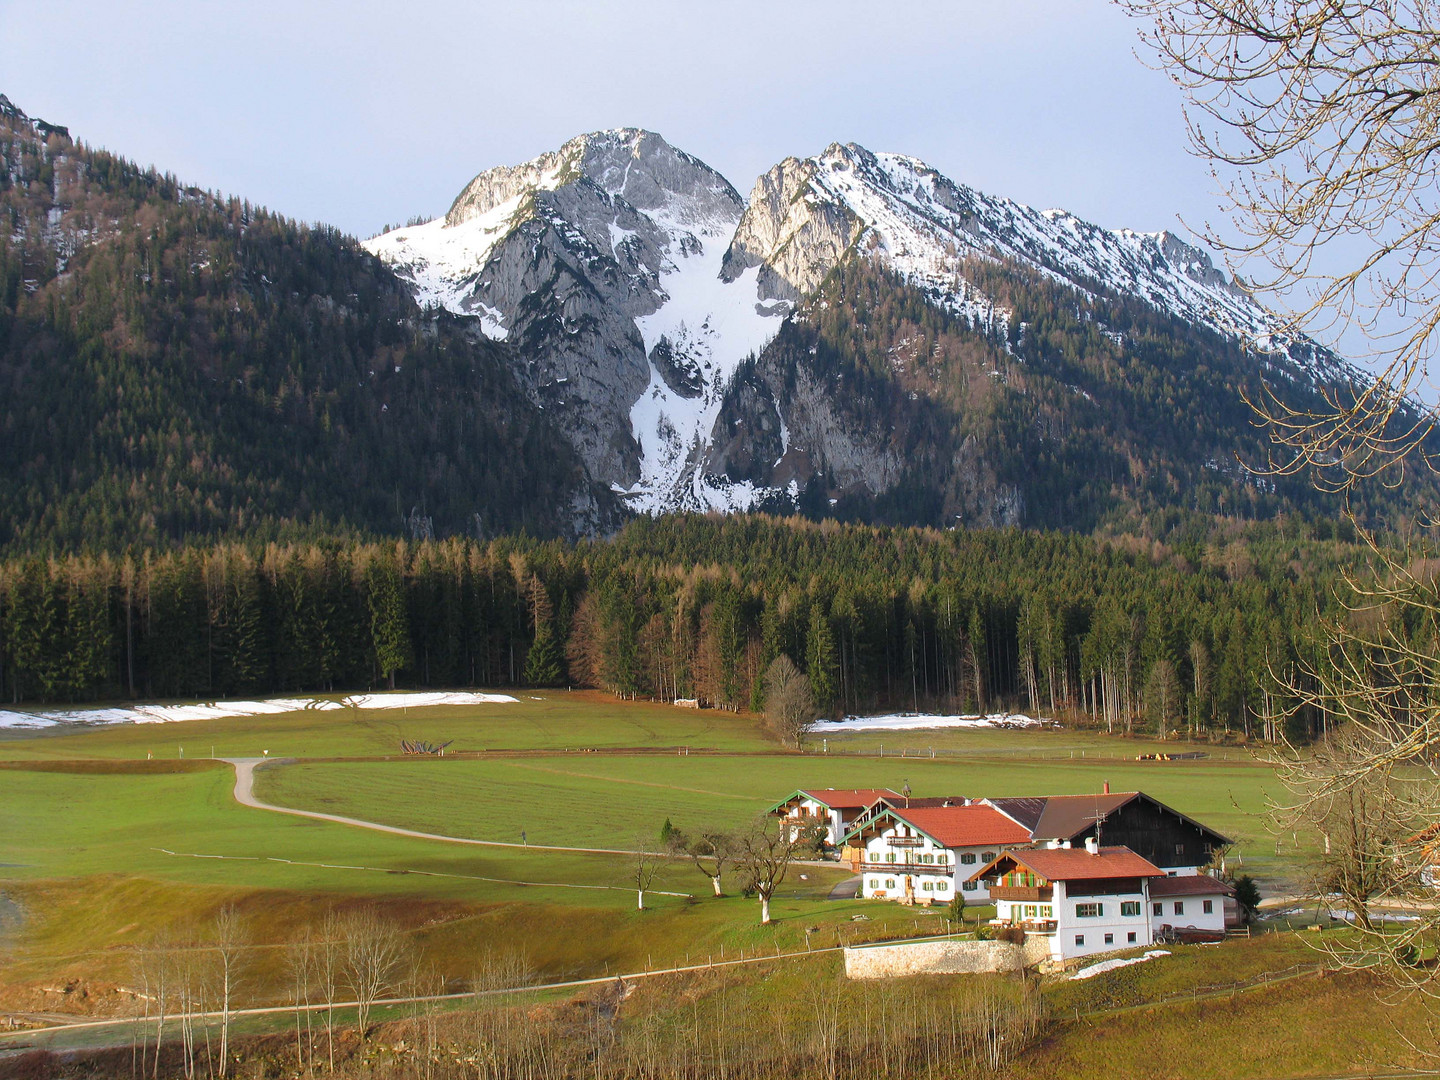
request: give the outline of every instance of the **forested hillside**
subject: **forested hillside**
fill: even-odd
[[[1245,350],[1239,343],[1092,282],[1086,292],[1013,262],[971,258],[963,263],[953,291],[988,296],[1013,315],[990,324],[958,314],[875,259],[855,258],[836,267],[756,361],[743,365],[716,428],[728,436],[712,457],[711,467],[731,479],[774,488],[797,481],[799,509],[809,516],[878,523],[1135,530],[1148,514],[1164,509],[1264,520],[1286,512],[1336,519],[1348,505],[1315,487],[1312,477],[1267,475],[1273,445],[1250,402],[1262,400],[1266,386],[1298,410],[1321,406],[1320,386],[1295,365]],[[1434,476],[1419,472],[1398,489],[1373,484],[1355,491],[1348,506],[1364,523],[1394,525],[1437,505]]]
[[[554,535],[583,520],[595,527],[607,520],[608,495],[585,482],[572,453],[517,387],[502,350],[449,316],[425,316],[388,268],[331,228],[298,224],[234,198],[221,198],[71,140],[64,130],[31,120],[0,98],[0,549],[117,549],[197,537],[302,535],[329,532],[489,535],[522,528]]]
[[[1030,532],[887,529],[768,518],[675,516],[634,521],[609,543],[520,541],[224,546],[123,558],[19,559],[0,564],[0,683],[11,701],[52,702],[128,696],[216,696],[389,685],[587,685],[660,699],[695,696],[719,708],[763,707],[760,673],[782,652],[806,672],[821,707],[836,712],[878,708],[1021,709],[1124,729],[1266,732],[1262,717],[1284,701],[1275,675],[1290,676],[1297,661],[1325,662],[1314,646],[1317,619],[1342,615],[1334,597],[1343,573],[1364,563],[1362,547],[1288,522],[1172,529],[1168,542]],[[1326,718],[1309,712],[1294,719],[1298,730],[1317,730]]]

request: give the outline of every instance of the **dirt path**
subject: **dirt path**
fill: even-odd
[[[630,856],[636,854],[633,850],[527,844],[485,840],[424,832],[345,816],[279,806],[261,801],[253,792],[255,770],[261,766],[287,764],[294,759],[242,758],[225,758],[236,769],[234,796],[237,802],[252,808],[366,829],[403,837],[469,845],[512,849]]]
[[[236,774],[234,797],[241,804],[253,808],[372,830],[405,837],[460,844],[534,851],[553,851],[577,853],[632,856],[638,853],[632,849],[614,849],[533,844],[484,840],[423,832],[345,816],[280,806],[261,801],[253,792],[255,770],[261,767],[288,764],[297,760],[282,758],[224,758],[234,767]],[[829,868],[839,868],[834,861],[793,859],[790,865]],[[688,856],[657,852],[651,853],[666,858],[684,858]]]

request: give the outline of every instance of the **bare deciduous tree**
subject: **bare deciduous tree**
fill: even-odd
[[[809,726],[816,718],[817,712],[808,679],[785,654],[781,654],[772,661],[765,673],[765,709],[767,724],[782,744],[800,748]]]
[[[308,1072],[314,1072],[313,1039],[310,1026],[311,1011],[309,1007],[316,967],[317,948],[308,925],[301,940],[291,944],[285,953],[287,973],[291,982],[292,999],[295,1010],[295,1029],[297,1066]],[[304,1035],[302,1039],[302,1020]]]
[[[688,857],[696,868],[710,880],[716,897],[723,897],[722,880],[725,867],[733,862],[736,856],[736,841],[731,835],[718,831],[703,831],[698,837],[692,838],[676,829],[670,837],[670,849],[676,854]]]
[[[1362,736],[1354,727],[1343,730],[1314,749],[1280,758],[1281,774],[1297,798],[1282,814],[1281,824],[1316,837],[1320,852],[1313,863],[1309,882],[1318,902],[1338,896],[1362,930],[1375,931],[1370,909],[1374,900],[1404,900],[1405,872],[1404,860],[1396,857],[1407,837],[1417,832],[1417,813],[1409,798],[1409,783],[1392,768],[1367,768],[1357,774],[1354,767],[1371,756]]]
[[[368,909],[348,915],[341,920],[342,947],[341,968],[346,985],[357,1003],[357,1027],[361,1041],[365,1038],[370,1013],[375,1001],[392,988],[406,951],[406,943],[398,927],[372,910]]]
[[[1292,338],[1327,318],[1370,335],[1378,363],[1373,380],[1331,388],[1322,406],[1297,410],[1269,392],[1257,405],[1277,448],[1271,472],[1312,471],[1318,486],[1344,492],[1368,477],[1399,483],[1406,469],[1436,468],[1429,443],[1435,412],[1412,401],[1440,339],[1440,4],[1433,0],[1116,0],[1149,25],[1142,36],[1186,95],[1193,149],[1234,174],[1227,201],[1241,240],[1212,233],[1207,238],[1232,261],[1264,268],[1251,282],[1261,293],[1304,297],[1277,325]],[[1316,861],[1317,887],[1345,894],[1358,920],[1361,944],[1344,962],[1369,965],[1388,957],[1388,970],[1432,992],[1440,988],[1440,967],[1415,961],[1433,956],[1440,925],[1427,875],[1436,858],[1427,841],[1440,814],[1440,597],[1431,563],[1396,552],[1363,532],[1371,549],[1374,576],[1350,581],[1349,613],[1320,628],[1327,645],[1319,661],[1299,665],[1284,678],[1299,705],[1326,717],[1327,741],[1315,752],[1287,748],[1280,763],[1294,797],[1280,818],[1309,826],[1327,853]],[[1371,898],[1381,895],[1432,901],[1400,929],[1374,925],[1367,912]]]
[[[326,1006],[326,1029],[328,1066],[331,1073],[335,1071],[334,1012],[342,966],[342,921],[334,908],[327,908],[320,927],[320,938],[316,958],[316,973],[320,980]]]
[[[645,910],[644,898],[646,891],[650,888],[659,869],[663,856],[648,849],[648,843],[638,836],[634,842],[634,850],[631,857],[631,877],[637,890],[637,910]]]
[[[736,864],[741,876],[743,891],[757,895],[761,903],[761,925],[771,923],[770,902],[776,890],[785,878],[796,851],[796,845],[790,829],[775,818],[767,815],[757,819],[736,838]]]
[[[1440,51],[1440,6],[1433,0],[1117,0],[1148,25],[1141,37],[1187,96],[1189,128],[1194,151],[1236,174],[1220,178],[1239,238],[1210,228],[1206,239],[1249,275],[1253,289],[1275,298],[1302,297],[1281,319],[1282,336],[1354,327],[1371,337],[1379,373],[1366,384],[1331,388],[1323,407],[1296,409],[1268,393],[1260,403],[1279,451],[1271,467],[1280,472],[1314,471],[1322,485],[1345,490],[1357,480],[1430,462],[1426,453],[1411,455],[1434,426],[1431,411],[1409,407],[1409,396],[1424,381],[1440,335],[1440,85],[1434,73]]]
[[[226,905],[216,915],[213,926],[213,948],[217,963],[217,987],[221,1017],[218,1073],[221,1078],[228,1074],[229,1036],[232,1001],[243,973],[243,963],[249,938],[249,928],[234,906]]]

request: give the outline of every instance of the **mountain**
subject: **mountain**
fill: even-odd
[[[1259,307],[1200,252],[1171,235],[1107,231],[1057,211],[1038,212],[949,181],[917,160],[843,145],[774,166],[744,199],[721,174],[652,133],[628,128],[581,136],[525,165],[480,172],[440,219],[385,232],[361,244],[325,226],[308,226],[93,149],[0,97],[0,549],[114,549],[194,540],[312,535],[605,535],[634,513],[758,509],[874,522],[1055,527],[1083,531],[1191,511],[1253,517],[1338,509],[1302,479],[1253,475],[1241,462],[1264,462],[1270,448],[1247,403],[1269,386],[1301,407],[1358,376],[1306,341],[1281,341]],[[1434,504],[1433,484],[1424,478],[1359,499],[1362,517],[1396,519]]]
[[[625,129],[582,136],[528,164],[480,173],[442,219],[376,236],[364,244],[410,283],[421,303],[476,318],[488,335],[517,347],[521,386],[567,433],[590,474],[638,511],[775,509],[930,523],[1082,527],[1167,506],[1258,515],[1325,502],[1301,480],[1255,476],[1238,463],[1264,464],[1270,449],[1245,400],[1262,392],[1262,378],[1301,404],[1359,376],[1338,358],[1306,341],[1281,339],[1271,318],[1203,252],[1172,234],[1106,230],[1059,210],[1038,211],[955,183],[913,158],[835,143],[811,159],[788,158],[760,177],[746,201],[712,169],[650,132]]]
[[[328,228],[300,225],[236,199],[219,197],[74,141],[65,129],[31,118],[0,96],[0,478],[0,547],[117,548],[195,538],[354,530],[382,534],[486,534],[523,528],[546,534],[603,531],[616,519],[613,497],[593,485],[568,441],[520,389],[511,355],[462,319],[423,313],[403,283],[353,241]]]
[[[757,271],[722,275],[727,248],[746,210],[744,200],[720,174],[651,133],[624,129],[583,136],[523,166],[484,171],[466,186],[443,219],[386,233],[364,244],[411,284],[419,301],[477,318],[487,334],[516,348],[531,398],[566,430],[592,477],[623,493],[633,510],[654,512],[704,501],[704,480],[692,478],[695,448],[708,444],[724,393],[741,361],[776,335],[790,304],[761,301]]]

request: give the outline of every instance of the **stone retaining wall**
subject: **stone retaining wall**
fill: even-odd
[[[844,953],[846,977],[853,979],[873,979],[928,974],[959,974],[1015,971],[1050,957],[1048,938],[1032,936],[1021,946],[1002,941],[946,940],[845,948]]]

